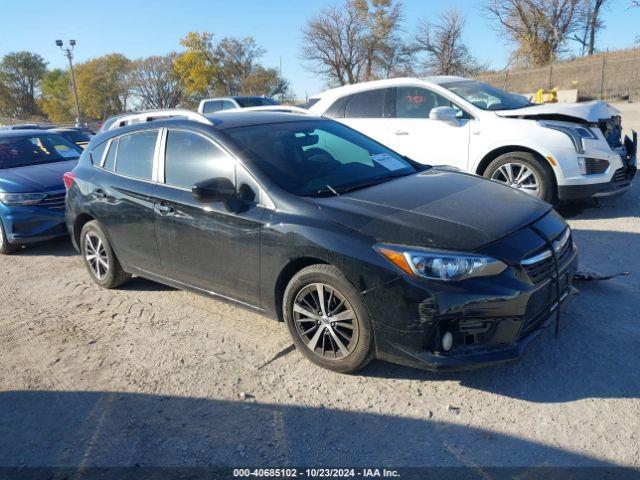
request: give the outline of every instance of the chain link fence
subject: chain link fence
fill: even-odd
[[[579,100],[602,99],[628,99],[633,100],[640,97],[640,49],[632,49],[614,52],[605,53],[571,61],[554,63],[548,66],[534,69],[518,69],[481,75],[477,78],[482,81],[511,92],[526,93],[535,93],[539,88],[549,89],[556,88],[560,90],[577,89]]]

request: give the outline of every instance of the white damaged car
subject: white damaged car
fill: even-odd
[[[424,79],[404,78],[368,82],[331,89],[310,99],[309,113],[330,117],[366,134],[404,155],[419,162],[434,165],[449,165],[505,183],[550,202],[615,195],[628,190],[636,171],[637,134],[622,139],[620,112],[603,101],[534,105],[520,95],[512,94],[480,82],[452,76],[441,76]]]

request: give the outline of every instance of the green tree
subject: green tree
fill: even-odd
[[[10,116],[22,118],[28,118],[40,113],[36,100],[40,83],[46,72],[46,63],[40,55],[26,51],[11,52],[4,56],[0,62],[0,88],[2,92],[3,101],[2,102],[4,113]]]
[[[70,81],[68,72],[60,69],[55,69],[48,72],[43,78],[41,84],[41,96],[39,100],[40,107],[50,121],[57,123],[71,122],[75,117],[74,108],[70,88]]]

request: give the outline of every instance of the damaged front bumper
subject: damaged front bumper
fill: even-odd
[[[622,162],[622,166],[614,171],[609,181],[600,183],[561,185],[558,186],[558,200],[563,201],[567,201],[592,198],[598,198],[618,195],[623,193],[631,188],[633,179],[637,171],[637,134],[634,130],[631,138],[626,136],[624,140],[624,144],[615,150],[618,154]]]
[[[566,307],[577,292],[572,284],[577,268],[577,251],[573,245],[571,252],[564,260],[559,270],[559,284],[555,273],[536,283],[529,280],[516,264],[498,276],[468,280],[464,282],[441,284],[434,291],[434,285],[408,277],[402,277],[389,284],[365,293],[365,300],[372,315],[377,358],[391,362],[433,371],[466,370],[517,360],[527,345],[547,327],[559,320],[560,311]],[[448,332],[453,336],[453,347],[444,352],[443,337]]]

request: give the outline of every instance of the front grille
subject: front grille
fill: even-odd
[[[627,173],[626,168],[622,167],[615,171],[613,176],[612,179],[613,182],[620,182],[624,181],[629,180],[629,176]]]
[[[48,195],[42,201],[38,203],[38,206],[50,209],[56,210],[65,208],[65,192],[60,193],[56,192]]]
[[[548,250],[542,253],[548,253],[548,256],[539,260],[532,264],[528,265],[524,265],[525,271],[529,277],[534,283],[538,283],[546,278],[553,272],[554,268],[553,257]]]
[[[606,160],[591,158],[585,158],[584,160],[585,164],[585,168],[586,172],[585,173],[589,175],[592,174],[600,174],[605,172],[609,166],[609,162]]]
[[[553,255],[551,251],[547,249],[535,255],[523,260],[522,264],[525,271],[533,283],[540,283],[554,274],[555,270]],[[558,263],[561,269],[571,256],[573,249],[573,242],[570,230],[566,229],[561,235],[552,242]]]

